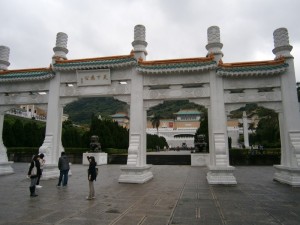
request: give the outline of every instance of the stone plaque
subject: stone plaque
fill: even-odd
[[[110,69],[102,69],[100,70],[77,70],[77,85],[80,86],[86,86],[105,85],[110,85],[111,83]]]

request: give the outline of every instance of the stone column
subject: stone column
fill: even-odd
[[[1,111],[0,114],[0,175],[6,175],[14,173],[14,171],[11,165],[14,162],[9,162],[8,159],[7,154],[7,150],[3,142],[3,128],[4,118],[5,112]]]
[[[8,47],[4,46],[0,46],[0,71],[2,71],[7,70],[9,65],[10,65],[9,61],[9,57],[10,49]]]
[[[249,141],[248,126],[248,120],[247,118],[246,113],[247,112],[243,111],[243,130],[244,140],[244,144],[246,148],[249,148]]]
[[[58,176],[59,172],[57,167],[58,161],[59,156],[60,158],[60,152],[64,150],[61,143],[62,107],[60,104],[60,72],[56,71],[55,77],[50,81],[48,97],[47,118],[45,139],[43,145],[40,147],[39,152],[44,154],[46,162],[43,173],[43,179],[53,178]],[[69,51],[66,49],[67,43],[67,35],[63,33],[58,33],[57,35],[56,46],[52,49],[54,50],[53,63],[59,57],[61,60],[66,58],[66,53]]]
[[[151,171],[151,166],[146,165],[146,131],[145,127],[146,121],[145,111],[143,105],[143,75],[138,73],[134,68],[131,76],[131,88],[130,123],[130,132],[127,165],[121,167],[121,174],[119,178],[119,182],[126,183],[144,183],[153,178],[153,175]],[[145,27],[142,25],[137,25],[134,29],[134,41],[132,42],[134,57],[138,60],[144,60],[147,54],[146,49],[147,43],[145,40]]]
[[[279,115],[280,123],[281,139],[282,157],[280,165],[274,165],[275,169],[274,180],[294,186],[300,186],[300,123],[299,104],[297,96],[296,82],[293,57],[290,53],[293,47],[289,43],[289,38],[287,28],[280,28],[274,31],[274,47],[273,51],[276,59],[283,57],[288,65],[287,70],[281,77],[282,110],[282,114]]]
[[[237,184],[235,177],[233,175],[234,167],[229,166],[229,157],[228,142],[225,107],[224,98],[223,82],[222,77],[217,76],[215,71],[210,71],[210,107],[208,115],[209,119],[210,153],[210,160],[211,165],[208,166],[209,170],[207,174],[207,179],[209,184]],[[220,32],[219,27],[213,26],[208,28],[208,43],[206,46],[209,54],[214,54],[214,60],[218,63],[221,59],[223,55],[221,50],[223,45],[220,41]]]

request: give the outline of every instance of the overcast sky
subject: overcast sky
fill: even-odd
[[[135,25],[142,24],[146,27],[146,40],[148,44],[147,49],[148,53],[147,60],[152,60],[197,57],[206,57],[207,28],[211,26],[218,26],[220,30],[224,56],[223,63],[247,61],[268,60],[275,59],[272,51],[274,47],[273,34],[274,30],[281,27],[288,28],[290,43],[293,47],[292,54],[295,58],[296,78],[300,82],[300,0],[106,0],[0,0],[0,30],[0,44],[10,47],[10,69],[16,69],[46,67],[50,65],[57,32],[65,32],[68,36],[68,59],[99,57],[128,54],[132,49],[131,43],[133,39]]]

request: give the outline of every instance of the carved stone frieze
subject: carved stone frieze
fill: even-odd
[[[261,77],[258,79],[256,79],[252,77],[243,77],[232,79],[224,78],[224,89],[234,89],[251,88],[255,88],[274,87],[279,87],[280,85],[280,77],[278,76],[273,76],[271,77]]]
[[[259,92],[250,94],[244,93],[225,93],[224,99],[225,103],[231,103],[246,102],[250,103],[255,102],[276,101],[281,101],[281,97],[280,92]]]
[[[148,86],[160,84],[161,85],[170,85],[175,84],[173,85],[180,84],[202,84],[209,83],[209,75],[206,73],[190,73],[178,74],[174,73],[176,74],[159,74],[151,75],[153,74],[148,74],[144,76],[144,85]]]
[[[209,97],[209,87],[199,88],[181,88],[179,85],[177,89],[173,86],[175,88],[170,89],[166,89],[150,90],[145,88],[144,91],[144,99],[186,99],[199,98],[204,98]]]
[[[14,94],[9,94],[8,96],[4,96],[0,98],[0,105],[18,105],[35,104],[44,104],[48,102],[48,96],[46,95],[33,94],[25,93],[18,93]]]

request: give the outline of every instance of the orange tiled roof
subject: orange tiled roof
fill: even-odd
[[[0,75],[13,74],[29,73],[36,72],[48,72],[52,70],[51,67],[47,67],[49,68],[38,68],[22,69],[10,70],[0,71]]]
[[[204,62],[208,62],[213,60],[214,56],[212,55],[208,56],[210,57],[205,57],[189,58],[175,59],[159,60],[147,61],[139,60],[139,64],[142,65],[146,65],[144,66],[151,65],[161,65],[170,64],[187,63]]]
[[[85,62],[96,61],[100,61],[105,60],[103,61],[109,60],[113,60],[129,58],[133,58],[133,54],[129,54],[131,55],[124,55],[110,56],[104,57],[88,58],[81,59],[65,60],[58,60],[55,62],[61,64],[68,63],[72,63]]]
[[[262,66],[268,66],[284,64],[285,63],[285,59],[282,57],[274,60],[262,61],[243,62],[228,63],[224,63],[221,61],[220,61],[218,66],[225,67],[245,67]]]

